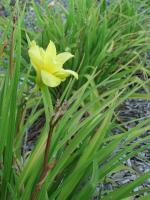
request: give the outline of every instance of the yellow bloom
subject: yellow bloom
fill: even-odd
[[[74,56],[71,53],[67,52],[56,54],[56,49],[55,45],[51,40],[46,50],[37,46],[35,41],[31,41],[33,42],[30,42],[29,54],[31,62],[36,71],[37,75],[37,82],[40,83],[42,82],[46,85],[50,87],[54,87],[58,86],[61,82],[61,81],[65,81],[68,76],[73,75],[77,80],[78,78],[78,74],[75,72],[71,70],[67,70],[63,69],[63,64],[68,60]]]

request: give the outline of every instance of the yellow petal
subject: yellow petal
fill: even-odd
[[[51,57],[55,57],[56,55],[56,49],[55,45],[51,40],[46,50],[46,54],[50,56]]]
[[[78,78],[78,74],[75,72],[71,70],[68,70],[62,69],[58,71],[53,74],[55,75],[59,78],[62,79],[66,79],[68,76],[73,75],[77,80]]]
[[[34,40],[30,42],[30,47],[32,47],[36,46],[36,42]]]
[[[42,80],[44,84],[50,87],[54,87],[58,86],[61,82],[61,79],[47,72],[42,70],[41,73]]]
[[[28,52],[29,52],[30,59],[32,64],[36,70],[37,71],[41,69],[42,67],[43,65],[44,67],[44,58],[43,60],[44,51],[43,49],[37,46],[35,41],[33,41],[32,40],[31,45]]]
[[[56,48],[53,42],[51,40],[45,52],[44,59],[44,70],[48,71],[49,73],[53,73],[57,71],[58,69],[57,65],[55,64],[57,63],[56,60]]]
[[[65,62],[71,58],[75,56],[68,52],[64,52],[59,54],[56,56],[56,59],[58,63],[59,67],[62,67]]]

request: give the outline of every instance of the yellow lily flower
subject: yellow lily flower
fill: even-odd
[[[68,60],[74,56],[72,54],[68,52],[64,52],[59,54],[56,53],[56,49],[55,45],[51,40],[48,46],[45,50],[37,45],[35,41],[31,41],[33,42],[30,42],[29,54],[31,62],[36,71],[37,75],[37,83],[41,84],[42,82],[46,85],[50,87],[55,87],[59,85],[62,81],[65,81],[68,76],[73,75],[77,80],[78,78],[78,74],[75,72],[71,70],[67,70],[63,69],[63,64]]]

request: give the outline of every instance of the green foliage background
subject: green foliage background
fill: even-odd
[[[24,22],[26,6],[17,2],[14,9],[9,8],[9,1],[4,2],[5,7],[9,9],[10,15],[6,18],[0,18],[0,26],[2,30],[2,34],[0,40],[1,47],[0,52],[2,69],[0,72],[0,162],[0,193],[1,199],[18,199],[27,200],[31,198],[31,195],[39,179],[42,167],[44,155],[45,145],[50,126],[49,121],[52,116],[51,109],[57,114],[56,102],[58,98],[61,104],[67,102],[68,107],[62,117],[54,127],[49,155],[49,164],[56,160],[56,165],[49,171],[40,190],[37,194],[36,199],[58,199],[62,200],[69,199],[91,199],[95,194],[97,186],[101,186],[112,172],[122,170],[127,168],[123,162],[149,147],[148,144],[143,145],[150,137],[146,134],[137,141],[135,139],[150,129],[150,119],[146,119],[134,127],[129,130],[124,129],[124,123],[118,124],[118,113],[117,108],[128,98],[139,98],[150,99],[149,90],[149,66],[145,66],[146,60],[145,55],[149,48],[150,41],[149,32],[149,12],[146,11],[150,9],[148,1],[119,0],[111,3],[108,8],[105,0],[98,4],[93,0],[70,0],[68,10],[61,3],[56,2],[55,9],[44,1],[40,5],[32,1],[33,8],[36,14],[36,29],[29,29]],[[67,50],[74,54],[75,58],[67,63],[67,68],[73,69],[79,73],[79,80],[70,79],[55,89],[46,89],[43,93],[36,90],[34,81],[35,73],[31,66],[28,55],[28,47],[26,33],[32,39],[36,40],[38,44],[45,48],[50,40],[54,41],[57,47],[59,52]],[[144,182],[150,176],[150,172],[141,175],[134,181],[128,184],[115,189],[111,192],[107,191],[96,194],[99,199],[109,199],[118,200],[135,196],[133,189]],[[26,159],[23,158],[22,147],[25,135],[29,130],[32,125],[43,113],[46,119],[35,146]],[[12,19],[15,14],[17,18],[13,41],[11,36],[13,27]],[[9,57],[13,58],[13,76],[10,78],[10,68]],[[113,134],[114,128],[118,128],[121,132],[118,136]],[[140,88],[144,90],[144,93],[139,93]],[[148,199],[149,194],[142,199]],[[136,74],[141,74],[143,78]],[[27,114],[30,109],[30,115]],[[9,53],[13,50],[13,54]]]

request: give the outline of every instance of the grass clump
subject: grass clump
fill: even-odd
[[[32,1],[32,5],[36,14],[36,23],[34,29],[26,27],[24,20],[26,8],[17,2],[14,8],[16,10],[12,14],[16,18],[9,17],[0,19],[2,29],[1,46],[1,64],[4,68],[0,72],[0,157],[0,195],[2,199],[20,199],[24,200],[33,199],[91,199],[95,195],[100,199],[120,199],[133,197],[138,194],[143,193],[146,189],[134,193],[133,189],[142,184],[150,176],[149,172],[137,176],[137,180],[116,188],[112,192],[103,190],[95,194],[97,187],[102,188],[102,186],[112,173],[127,169],[135,174],[137,173],[125,165],[125,161],[143,151],[149,146],[146,142],[150,137],[146,134],[142,134],[150,129],[150,119],[145,119],[129,130],[125,129],[125,122],[118,123],[119,113],[118,108],[126,99],[139,97],[149,99],[148,86],[149,78],[149,67],[145,65],[145,56],[149,46],[149,30],[147,25],[148,13],[140,10],[143,5],[146,10],[146,1],[141,2],[128,0],[112,2],[108,7],[104,0],[99,3],[93,0],[69,0],[67,9],[58,1],[54,6],[43,1],[41,5]],[[80,80],[70,79],[55,88],[44,87],[40,89],[35,88],[35,72],[31,67],[28,55],[28,45],[26,35],[35,40],[41,46],[45,48],[51,40],[55,42],[58,52],[68,51],[75,55],[73,61],[69,61],[64,66],[78,72]],[[39,131],[39,135],[33,149],[26,156],[24,152],[25,139],[31,130],[32,125],[37,121],[43,115],[44,121]],[[119,129],[120,134],[114,134],[114,129]],[[140,89],[144,90],[144,94],[139,93]],[[49,148],[45,147],[49,142]]]

